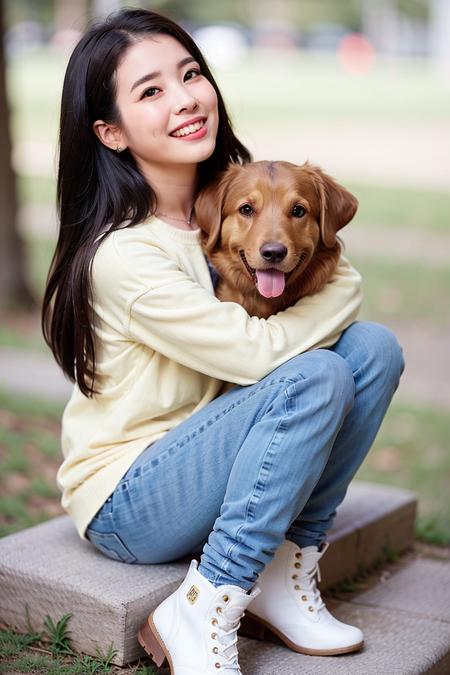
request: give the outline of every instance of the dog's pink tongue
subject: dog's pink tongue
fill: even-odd
[[[283,272],[273,269],[267,270],[256,270],[258,292],[262,295],[267,298],[280,296],[283,292],[285,287],[285,276]]]

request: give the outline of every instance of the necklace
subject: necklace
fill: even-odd
[[[167,214],[160,212],[155,211],[155,215],[163,216],[164,217],[169,218],[176,221],[185,223],[190,226],[191,224],[194,209],[192,208],[188,219],[183,218],[183,219],[171,216]]]

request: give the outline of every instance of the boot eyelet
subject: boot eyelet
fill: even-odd
[[[221,668],[221,664],[216,662],[215,665],[216,668]]]
[[[293,576],[292,574],[292,579],[295,579],[299,577],[297,576],[299,575],[295,574]]]
[[[212,639],[216,639],[217,638],[217,634],[216,633],[212,633],[211,636]]]
[[[213,618],[215,619],[212,619],[211,623],[213,624],[211,625],[217,625],[218,622],[217,619]]]
[[[229,598],[227,595],[224,595],[223,598],[224,602],[228,602]]]
[[[306,595],[304,595],[301,597],[302,601],[307,601],[308,599]]]
[[[296,558],[300,558],[301,557],[301,553],[297,552],[295,555]]]
[[[213,650],[213,653],[217,654],[218,652],[218,647],[213,647],[212,652]]]
[[[297,568],[297,569],[301,567],[301,564],[299,563],[295,563],[295,568]]]
[[[300,590],[300,587],[297,583],[295,586],[294,584],[294,589],[296,590]]]
[[[222,613],[222,611],[221,607],[217,607],[216,610],[217,613],[220,614]]]
[[[311,606],[309,606],[308,609],[310,612],[314,612],[314,608]]]

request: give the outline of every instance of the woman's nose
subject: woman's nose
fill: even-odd
[[[184,89],[180,89],[177,93],[175,97],[175,106],[176,112],[180,113],[184,111],[193,111],[197,109],[198,105],[197,99],[190,94]]]

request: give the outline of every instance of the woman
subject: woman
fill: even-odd
[[[154,610],[138,638],[159,665],[167,656],[173,673],[213,673],[222,668],[240,674],[236,644],[238,623],[248,605],[252,620],[272,627],[293,650],[314,654],[335,654],[359,649],[364,641],[360,629],[338,622],[326,609],[315,584],[319,560],[326,548],[325,537],[349,483],[370,448],[397,385],[403,367],[401,350],[394,336],[380,325],[355,321],[361,300],[360,276],[343,257],[327,288],[266,320],[250,317],[240,305],[216,300],[192,210],[196,193],[232,161],[247,162],[251,156],[232,131],[220,92],[198,48],[181,28],[163,16],[142,10],[125,10],[89,30],[76,47],[68,65],[62,96],[58,194],[61,228],[43,302],[44,334],[64,372],[76,383],[63,417],[62,447],[65,459],[57,475],[63,503],[81,535],[108,557],[130,563],[162,563],[201,552],[200,563],[193,559],[183,584]]]

